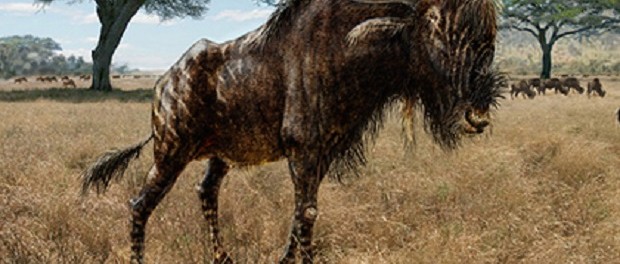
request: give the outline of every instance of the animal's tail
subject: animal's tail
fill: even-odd
[[[89,188],[95,188],[98,194],[105,192],[112,178],[120,179],[123,175],[129,164],[132,160],[139,157],[141,150],[153,137],[152,133],[147,139],[123,149],[108,151],[96,160],[96,162],[90,166],[87,170],[83,172],[81,176],[83,180],[82,187],[82,195],[86,195]]]

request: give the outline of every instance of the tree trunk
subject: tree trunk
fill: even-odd
[[[129,0],[120,5],[111,5],[103,1],[97,1],[97,14],[102,25],[97,46],[92,52],[93,66],[93,74],[92,83],[90,89],[97,90],[108,91],[112,90],[110,79],[110,68],[113,55],[118,46],[127,27],[131,19],[137,12],[143,4],[144,0]]]
[[[544,79],[549,79],[551,75],[552,61],[552,45],[546,44],[541,44],[542,48],[542,67],[541,78]]]

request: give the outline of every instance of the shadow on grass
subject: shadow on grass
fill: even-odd
[[[140,89],[127,91],[115,89],[111,91],[104,92],[87,89],[53,88],[48,89],[17,90],[9,91],[0,91],[0,102],[28,102],[42,99],[63,102],[79,103],[88,102],[100,102],[108,100],[117,100],[121,102],[148,102],[152,101],[153,89]]]

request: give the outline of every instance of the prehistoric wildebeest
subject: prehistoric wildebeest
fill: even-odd
[[[214,263],[232,263],[222,246],[217,220],[217,203],[219,187],[230,166],[251,166],[286,158],[295,190],[295,205],[293,221],[281,263],[293,263],[298,253],[304,263],[311,263],[314,257],[311,243],[313,228],[318,213],[317,198],[319,185],[329,170],[336,176],[341,169],[349,169],[364,163],[364,133],[376,133],[380,126],[384,108],[399,100],[423,108],[425,124],[437,143],[447,148],[455,148],[464,134],[482,133],[489,122],[489,113],[499,97],[503,77],[492,70],[497,30],[494,0],[463,1],[457,0],[375,0],[291,0],[283,2],[264,26],[235,40],[219,44],[203,39],[194,44],[156,84],[152,113],[152,134],[145,140],[131,147],[104,155],[84,173],[83,191],[92,187],[104,191],[112,178],[121,176],[131,159],[135,158],[148,141],[154,140],[154,164],[140,193],[130,202],[132,213],[132,262],[143,262],[145,226],[152,211],[171,188],[182,170],[192,160],[209,159],[204,179],[199,188],[199,194],[212,241]]]
[[[522,80],[516,85],[513,83],[512,85],[511,83],[511,88],[510,95],[511,93],[511,98],[518,97],[519,93],[522,93],[523,97],[526,98],[526,96],[532,99],[536,96],[536,92],[530,89],[530,84],[529,86],[528,81]]]
[[[580,94],[584,94],[582,93],[586,90],[583,87],[582,88],[578,79],[574,77],[568,77],[563,79],[562,80],[562,86],[570,91],[570,89],[574,89],[576,91]]]
[[[541,86],[545,89],[553,89],[557,95],[558,91],[559,92],[565,95],[568,95],[569,89],[564,87],[563,86],[561,81],[557,78],[552,78],[550,79],[542,80]]]
[[[28,82],[27,78],[25,77],[18,77],[20,78],[15,78],[14,81],[14,83],[19,84],[21,84],[23,82]]]
[[[601,97],[603,97],[606,95],[606,91],[603,89],[600,81],[599,78],[595,78],[590,82],[588,82],[587,90],[587,94],[589,98],[593,92]]]
[[[67,77],[67,79],[63,79],[62,84],[63,82],[63,87],[67,88],[69,87],[76,88],[76,84],[75,84],[74,80],[71,79]]]
[[[545,93],[545,87],[543,86],[540,78],[532,78],[528,80],[528,84],[534,89],[538,92],[538,95],[544,95]]]

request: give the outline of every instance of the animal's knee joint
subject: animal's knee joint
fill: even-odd
[[[303,213],[304,220],[313,222],[317,217],[318,215],[318,210],[314,206],[310,206],[306,208],[305,209]]]

